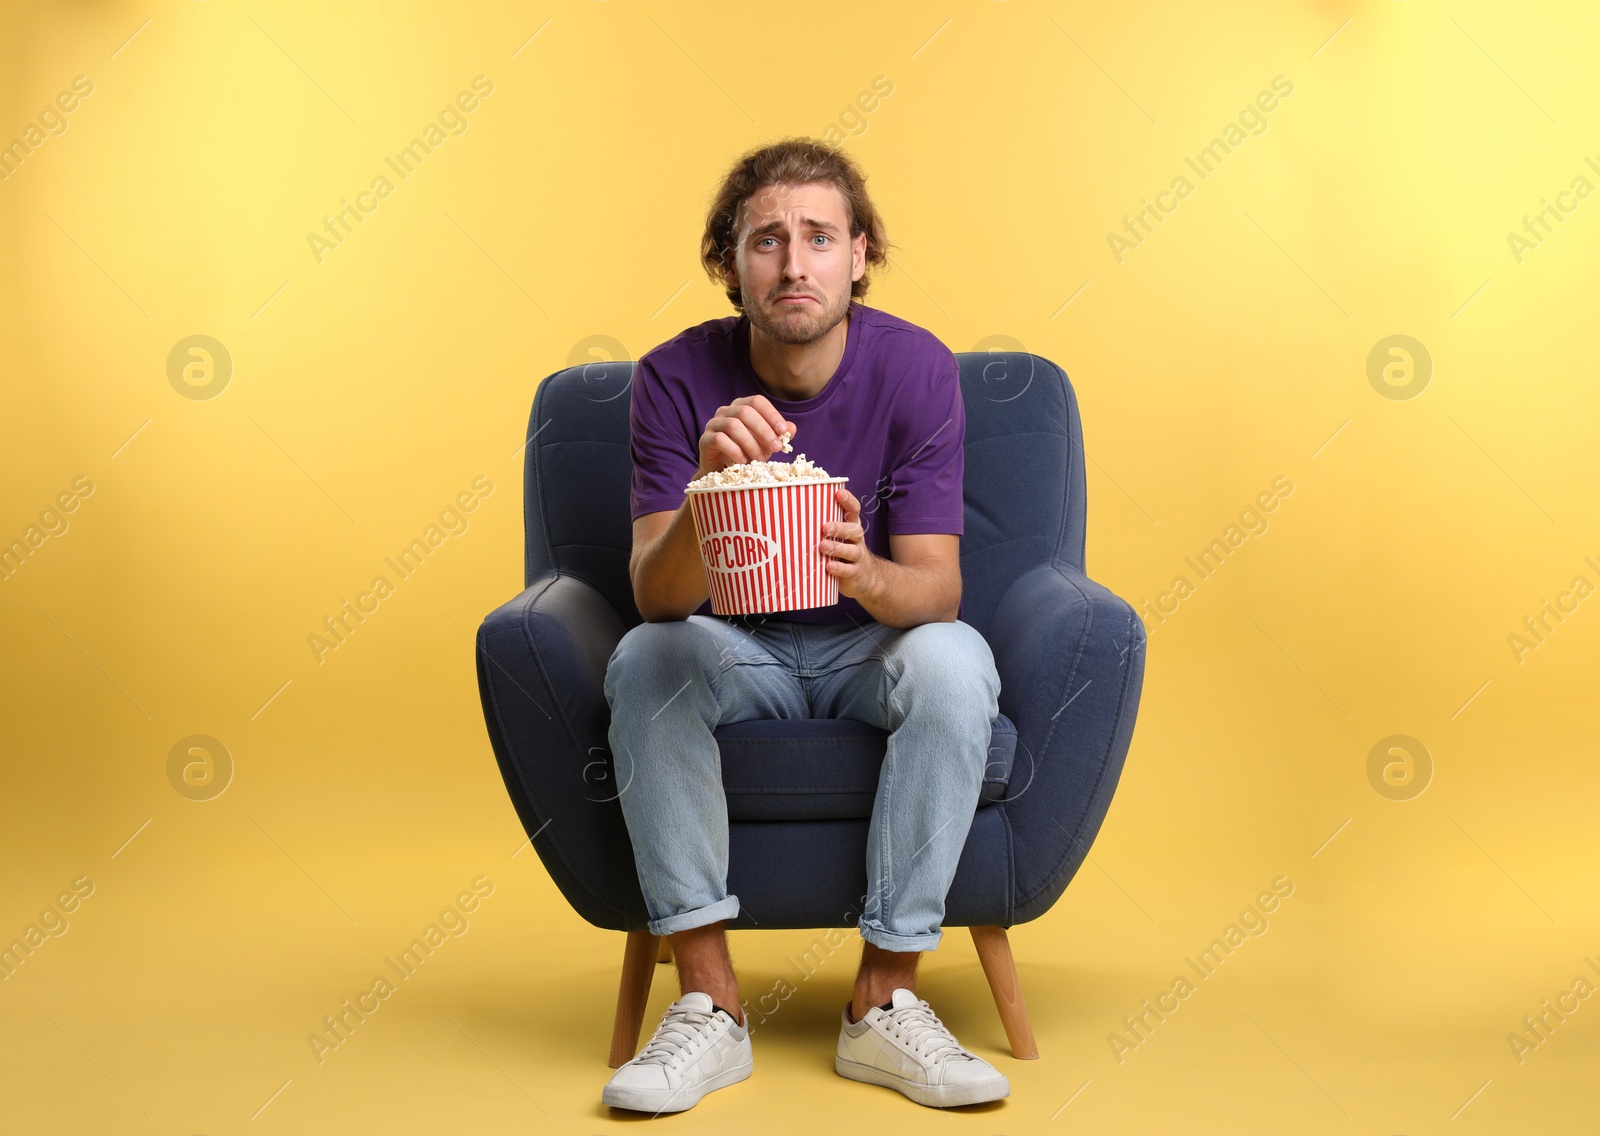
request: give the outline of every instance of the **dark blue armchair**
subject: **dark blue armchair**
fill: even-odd
[[[1004,928],[1044,915],[1070,882],[1103,822],[1130,744],[1144,670],[1145,631],[1130,605],[1085,575],[1085,467],[1077,401],[1064,371],[1046,359],[1022,352],[958,353],[966,416],[962,619],[986,636],[1002,683],[985,784],[946,904],[945,926],[969,927],[1016,1057],[1038,1056]],[[571,366],[546,378],[535,391],[525,455],[525,591],[486,616],[477,635],[477,673],[489,737],[513,805],[537,853],[567,900],[590,924],[628,933],[610,1061],[615,1068],[634,1055],[655,964],[667,946],[650,933],[629,839],[616,793],[608,745],[609,712],[602,685],[609,658],[624,632],[639,623],[628,570],[631,547],[628,361]],[[842,720],[753,720],[717,729],[730,821],[729,889],[743,909],[729,927],[854,928],[866,891],[866,834],[886,741],[884,730]]]

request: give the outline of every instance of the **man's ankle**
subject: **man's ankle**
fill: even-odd
[[[890,992],[885,992],[881,998],[876,998],[870,995],[858,995],[853,998],[847,1009],[848,1016],[852,1024],[861,1021],[872,1007],[884,1008],[890,1005],[892,1001],[892,987]],[[912,990],[911,982],[908,981],[899,985]]]
[[[706,986],[696,986],[685,983],[681,988],[680,997],[692,991],[704,992],[711,997],[714,1009],[722,1009],[741,1026],[747,1024],[737,991],[727,994],[718,994]]]

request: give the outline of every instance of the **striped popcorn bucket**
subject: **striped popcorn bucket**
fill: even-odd
[[[835,486],[847,482],[846,476],[821,479],[687,490],[707,577],[713,614],[721,615],[778,612],[832,605],[839,601],[838,581],[826,572],[826,558],[818,548],[826,522],[843,520],[842,508],[835,499]]]

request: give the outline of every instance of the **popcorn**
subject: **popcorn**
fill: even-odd
[[[831,476],[825,470],[809,460],[803,452],[791,462],[761,461],[734,464],[706,474],[690,482],[686,489],[699,489],[748,485],[763,485],[827,479]],[[788,434],[779,436],[785,444],[785,452],[793,452],[787,443]]]
[[[789,432],[785,431],[778,436],[782,452],[787,453],[794,452],[790,442],[792,436]]]

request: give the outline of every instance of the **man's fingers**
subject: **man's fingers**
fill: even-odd
[[[772,429],[775,440],[777,435],[787,432],[792,437],[798,432],[794,424],[786,420],[782,415],[764,395],[749,396],[750,400],[749,405],[757,409],[765,423]]]
[[[754,439],[764,448],[754,460],[763,460],[781,448],[778,438],[779,430],[774,430],[765,416],[755,406],[747,406],[739,410],[739,420],[745,424]]]
[[[720,408],[706,428],[714,437],[728,440],[716,445],[718,452],[729,456],[730,464],[768,460],[783,448],[779,435],[786,432],[793,437],[797,431],[793,423],[788,422],[763,395],[741,397]]]
[[[741,451],[738,461],[747,462],[762,459],[760,445],[742,418],[731,418],[726,421],[724,433]]]
[[[731,464],[742,460],[742,455],[737,452],[737,444],[724,433],[712,429],[705,445],[710,448],[714,455],[721,457],[725,464]]]

